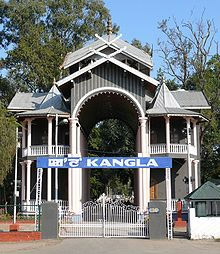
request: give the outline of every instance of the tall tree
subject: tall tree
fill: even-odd
[[[3,12],[0,12],[2,24],[0,44],[7,50],[7,56],[2,62],[3,67],[7,69],[9,75],[18,85],[21,90],[38,91],[47,91],[50,87],[54,78],[58,79],[60,76],[59,66],[63,63],[63,59],[67,52],[77,49],[89,40],[94,39],[96,32],[100,35],[106,32],[106,23],[109,16],[110,15],[102,0],[44,0],[37,1],[33,0],[13,0],[5,1],[1,0],[1,5]],[[114,24],[113,31],[118,32],[118,27]]]
[[[214,25],[211,20],[204,20],[203,14],[198,22],[193,22],[189,21],[178,24],[175,18],[173,18],[173,26],[170,25],[169,20],[164,20],[159,24],[159,28],[165,35],[167,40],[164,42],[159,40],[159,45],[164,62],[164,69],[158,73],[159,77],[163,77],[163,71],[176,82],[177,86],[181,88],[188,89],[198,90],[203,92],[207,98],[211,106],[211,110],[201,112],[209,119],[208,123],[204,124],[201,132],[202,148],[202,180],[204,181],[211,177],[220,177],[220,124],[220,92],[220,68],[219,64],[220,58],[218,54],[214,56],[210,55],[213,49],[213,43],[216,31]]]
[[[208,123],[206,123],[202,131],[202,143],[203,141],[202,150],[202,167],[203,171],[202,172],[203,180],[206,180],[210,178],[220,178],[220,55],[217,54],[210,59],[207,64],[207,68],[204,74],[205,85],[204,86],[204,91],[208,99],[212,109],[208,111],[203,113],[210,119]],[[195,82],[198,80],[197,75],[193,75],[195,76],[191,79]]]
[[[213,22],[210,20],[204,20],[204,14],[202,14],[200,19],[196,22],[188,21],[183,21],[179,24],[175,18],[162,20],[159,24],[158,28],[162,31],[166,38],[166,42],[158,40],[158,43],[164,62],[163,68],[165,73],[174,78],[176,82],[181,88],[188,89],[194,89],[194,87],[190,87],[191,83],[188,82],[191,76],[196,73],[200,80],[200,89],[203,90],[204,84],[204,74],[210,55],[213,45],[213,43],[216,32]]]
[[[9,172],[11,171],[13,162],[13,158],[15,154],[16,148],[16,125],[17,127],[16,119],[12,116],[10,116],[5,108],[0,104],[0,185],[2,185],[4,180]]]

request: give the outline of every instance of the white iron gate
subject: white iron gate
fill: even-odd
[[[146,213],[140,212],[138,206],[125,205],[118,201],[107,200],[103,194],[101,201],[97,201],[95,202],[89,201],[84,204],[82,208],[82,213],[76,215],[67,209],[60,210],[59,215],[59,236],[62,237],[123,237],[144,238],[148,238],[148,214]]]

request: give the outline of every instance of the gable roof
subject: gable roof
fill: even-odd
[[[102,58],[94,62],[79,70],[56,82],[56,83],[59,87],[72,80],[94,68],[108,61],[126,70],[144,80],[156,86],[159,84],[159,81],[158,81],[147,75],[131,67],[112,57],[113,58]]]
[[[181,107],[188,109],[209,109],[211,108],[207,100],[202,91],[191,91],[180,89],[181,90],[171,91],[171,93],[178,102]]]
[[[194,200],[220,200],[220,188],[215,185],[215,184],[209,181],[208,181],[202,185],[192,192],[188,194],[185,198],[185,199]]]
[[[136,47],[131,45],[127,42],[123,40],[119,39],[119,37],[115,35],[106,35],[102,37],[101,37],[92,43],[80,49],[73,52],[68,53],[65,58],[62,66],[64,69],[69,67],[74,64],[86,58],[95,54],[93,50],[97,50],[99,51],[106,48],[106,47],[110,47],[116,50],[123,49],[123,53],[132,58],[151,68],[152,68],[153,65],[152,60],[149,54],[148,54],[142,50],[137,48]]]

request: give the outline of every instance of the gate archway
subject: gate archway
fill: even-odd
[[[70,131],[71,135],[70,145],[71,149],[71,154],[74,156],[87,156],[87,139],[90,132],[97,122],[108,119],[118,119],[124,121],[132,130],[136,138],[136,151],[137,155],[146,155],[147,152],[146,139],[142,138],[146,133],[146,121],[144,111],[139,103],[132,94],[123,89],[111,87],[104,87],[102,88],[94,89],[81,98],[74,109],[72,114]],[[76,170],[69,170],[69,202],[74,211],[79,211],[81,208],[83,203],[89,199],[88,182],[88,173],[86,170],[78,169]],[[135,203],[143,208],[147,206],[147,193],[149,188],[147,188],[147,181],[143,182],[143,178],[146,178],[148,169],[138,169],[135,178]]]

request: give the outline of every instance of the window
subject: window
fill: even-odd
[[[209,216],[210,217],[220,216],[220,201],[196,201],[195,204],[196,213],[196,217],[205,217]]]

